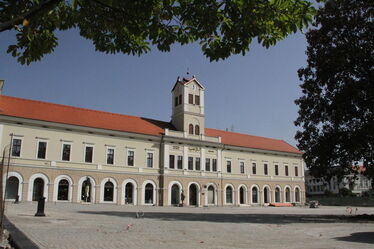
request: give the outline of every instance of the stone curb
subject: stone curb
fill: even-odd
[[[9,220],[5,215],[4,220],[4,224],[5,228],[9,231],[10,235],[10,242],[12,246],[16,249],[41,249],[33,242],[21,231],[12,223]]]

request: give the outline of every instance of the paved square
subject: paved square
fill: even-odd
[[[318,209],[311,209],[303,207],[280,208],[264,207],[230,207],[220,208],[216,207],[206,208],[171,207],[139,207],[102,204],[87,205],[66,203],[46,203],[46,217],[35,217],[36,203],[22,203],[18,204],[6,203],[6,215],[11,222],[36,244],[41,248],[56,249],[80,249],[151,248],[210,248],[305,248],[374,248],[374,221],[370,221],[353,218],[347,211],[346,207],[322,207]],[[374,208],[360,208],[352,210],[358,214],[374,214]],[[144,211],[144,218],[136,218],[136,212]]]

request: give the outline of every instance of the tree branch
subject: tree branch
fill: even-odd
[[[0,23],[0,32],[14,28],[15,25],[18,25],[22,23],[24,19],[30,18],[30,17],[34,16],[40,12],[44,10],[48,10],[52,9],[55,5],[64,0],[48,0],[32,8],[28,11],[6,22]]]

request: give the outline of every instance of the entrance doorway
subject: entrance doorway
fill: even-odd
[[[91,202],[92,189],[92,185],[90,179],[87,177],[85,181],[82,183],[81,196],[81,200],[84,202]]]
[[[19,183],[19,181],[17,177],[13,176],[7,179],[6,188],[5,199],[16,199],[18,195]]]
[[[114,184],[108,180],[105,184],[104,187],[104,201],[109,202],[113,202],[114,198],[113,195],[114,197]]]
[[[69,182],[65,179],[61,179],[58,185],[58,196],[57,200],[63,200],[67,201],[69,197]]]
[[[264,198],[264,203],[269,203],[270,199],[269,201],[269,189],[266,187],[265,187],[263,192]]]
[[[208,204],[215,204],[215,190],[213,186],[209,186],[208,189]]]
[[[180,187],[176,184],[174,184],[171,189],[171,205],[179,205],[180,203]]]
[[[245,204],[246,200],[245,195],[245,190],[243,186],[241,188],[240,186],[239,194],[240,204]]]
[[[44,180],[41,178],[37,178],[34,180],[33,187],[33,196],[32,200],[34,201],[38,201],[42,196],[43,198],[44,190]]]
[[[192,206],[198,206],[198,190],[196,184],[191,184],[189,188],[189,205]]]
[[[125,204],[134,204],[134,189],[133,184],[129,182],[125,186]]]

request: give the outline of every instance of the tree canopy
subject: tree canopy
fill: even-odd
[[[313,23],[314,28],[308,31],[306,36],[309,45],[306,53],[308,57],[307,61],[308,65],[298,71],[299,77],[303,82],[301,85],[303,96],[295,101],[299,108],[298,117],[294,124],[302,128],[296,135],[299,149],[305,151],[304,160],[314,176],[328,176],[332,174],[346,174],[353,171],[352,165],[363,164],[366,168],[366,173],[373,178],[374,174],[373,162],[374,156],[374,7],[374,1],[360,0],[331,0],[326,2],[325,6],[319,9]]]
[[[271,46],[288,35],[304,28],[311,22],[315,10],[309,0],[143,0],[139,1],[129,0],[73,0],[69,1],[59,0],[1,0],[0,5],[0,32],[15,30],[16,42],[8,46],[8,52],[22,64],[29,64],[34,61],[40,60],[44,55],[52,52],[58,44],[56,31],[77,28],[82,36],[92,41],[96,50],[108,53],[121,53],[138,55],[148,52],[153,45],[161,51],[169,51],[172,44],[183,44],[199,42],[203,52],[210,60],[224,59],[233,54],[244,54],[249,51],[250,44],[255,39],[265,47]]]

